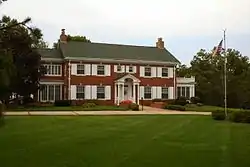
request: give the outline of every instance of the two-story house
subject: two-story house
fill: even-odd
[[[194,96],[194,78],[177,78],[175,74],[175,70],[179,62],[169,51],[165,49],[163,39],[159,38],[155,46],[138,46],[100,43],[90,43],[71,41],[67,41],[67,36],[64,29],[62,29],[57,49],[44,49],[39,51],[42,56],[42,61],[47,69],[47,74],[40,80],[44,87],[38,94],[39,101],[43,102],[52,101],[63,99],[75,100],[90,99],[96,99],[103,100],[107,103],[112,104],[119,104],[121,101],[129,99],[138,104],[141,99],[147,100],[160,99],[174,99],[178,96],[185,96],[189,98]]]

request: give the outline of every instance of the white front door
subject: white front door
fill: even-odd
[[[128,100],[129,98],[129,90],[128,85],[124,85],[124,100]]]

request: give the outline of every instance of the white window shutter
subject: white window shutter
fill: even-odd
[[[162,67],[157,67],[157,77],[162,77]]]
[[[122,65],[121,68],[121,72],[124,73],[125,71],[125,65]]]
[[[110,76],[110,65],[105,65],[105,76]]]
[[[97,99],[97,86],[93,85],[91,86],[92,94],[92,99]]]
[[[97,75],[97,64],[92,64],[92,75]]]
[[[157,97],[157,88],[158,87],[154,86],[152,88],[152,99],[156,99]]]
[[[90,85],[86,85],[85,88],[85,93],[84,91],[85,97],[85,99],[91,99],[91,86]]]
[[[151,76],[153,77],[156,77],[156,67],[151,67],[151,74],[152,72]]]
[[[76,85],[71,85],[71,100],[75,100],[76,98]]]
[[[77,75],[77,64],[71,64],[71,75]]]
[[[140,86],[140,94],[139,98],[142,99],[140,98],[144,98],[144,86]]]
[[[91,65],[90,64],[86,64],[84,65],[85,69],[85,75],[91,75]]]
[[[169,87],[168,90],[168,95],[169,99],[174,99],[174,87]]]
[[[126,73],[129,72],[129,67],[130,66],[126,65],[126,72],[125,70]]]
[[[137,70],[137,66],[133,66],[133,71],[135,74]]]
[[[110,100],[111,98],[111,86],[105,86],[105,98],[106,100]]]
[[[162,97],[162,87],[158,86],[157,89],[157,99],[161,99]]]
[[[140,77],[144,77],[144,72],[145,74],[144,69],[146,69],[142,66],[140,66]]]
[[[168,68],[168,77],[173,78],[173,68]]]
[[[114,65],[114,72],[117,72],[117,65]]]

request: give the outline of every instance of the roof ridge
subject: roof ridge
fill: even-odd
[[[158,48],[155,46],[151,46],[139,45],[125,44],[117,44],[111,43],[93,42],[87,43],[89,42],[85,42],[85,43],[90,44],[99,44],[108,45],[119,46],[123,46],[128,47],[126,46],[133,47],[138,47],[153,48]],[[79,43],[82,41],[69,41],[72,42]],[[84,43],[83,41],[82,43]]]

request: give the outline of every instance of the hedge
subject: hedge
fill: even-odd
[[[179,105],[166,105],[164,108],[164,109],[173,110],[181,111],[185,111],[187,109],[183,106]]]

